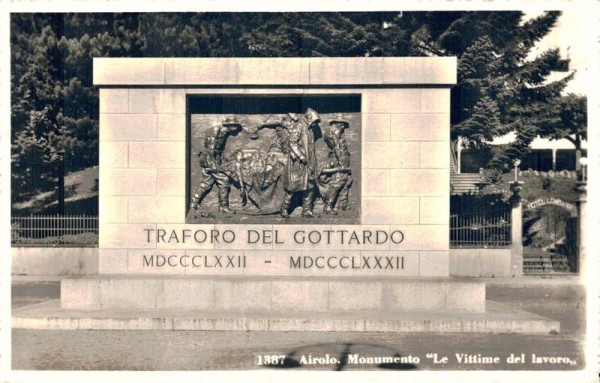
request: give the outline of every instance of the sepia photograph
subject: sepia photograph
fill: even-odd
[[[90,381],[151,381],[161,379],[199,381],[295,381],[341,379],[392,381],[598,381],[597,315],[597,193],[593,193],[599,163],[597,132],[587,133],[597,114],[597,5],[583,1],[577,6],[554,2],[538,4],[541,8],[466,7],[437,2],[429,9],[316,10],[276,9],[265,11],[156,8],[130,10],[107,1],[100,10],[75,2],[55,8],[11,3],[4,12],[5,64],[2,132],[5,206],[6,257],[3,261],[2,381]]]

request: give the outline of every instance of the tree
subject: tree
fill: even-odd
[[[558,99],[554,107],[558,113],[556,121],[550,126],[546,126],[541,130],[540,135],[551,139],[565,139],[571,142],[575,146],[576,154],[576,170],[580,170],[580,166],[579,160],[581,157],[582,145],[582,141],[587,139],[587,97],[570,93]]]
[[[42,184],[50,182],[52,178],[60,177],[64,148],[64,143],[62,139],[65,132],[64,126],[60,124],[63,100],[57,76],[60,61],[56,35],[50,26],[44,26],[33,40],[33,44],[28,47],[15,48],[18,52],[17,56],[25,59],[20,63],[13,60],[13,79],[18,76],[18,81],[12,89],[11,119],[13,131],[12,151],[11,155],[13,170],[13,189],[20,190],[19,186],[29,185],[32,180],[40,180]],[[64,185],[59,182],[57,186],[59,196],[64,194]]]
[[[557,126],[561,93],[574,74],[568,75],[558,81],[548,82],[551,71],[564,69],[567,63],[559,55],[558,50],[549,50],[534,58],[529,58],[531,49],[549,32],[560,16],[560,12],[547,12],[536,18],[522,22],[523,12],[465,12],[452,15],[452,21],[435,19],[428,26],[429,34],[424,33],[424,42],[420,47],[421,51],[458,56],[458,85],[452,90],[451,129],[452,138],[464,137],[471,147],[487,146],[493,138],[511,132],[516,132],[516,140],[491,160],[490,165],[500,171],[510,170],[514,160],[523,158],[527,154],[531,141],[538,135],[553,131]]]

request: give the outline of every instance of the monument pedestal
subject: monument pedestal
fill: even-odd
[[[485,283],[449,278],[399,278],[313,277],[208,276],[166,276],[100,275],[80,278],[64,279],[61,284],[61,308],[72,310],[124,309],[141,310],[212,310],[222,312],[261,313],[281,313],[300,312],[323,313],[411,313],[415,312],[460,313],[485,313]]]
[[[467,279],[447,278],[333,278],[245,277],[126,276],[103,275],[89,277],[64,279],[61,284],[61,299],[16,309],[13,313],[12,326],[19,329],[104,330],[253,331],[368,332],[418,332],[505,333],[546,334],[560,331],[560,323],[540,316],[499,303],[485,300],[485,283]]]
[[[353,280],[349,278],[307,279],[230,277],[224,278],[213,277],[203,278],[130,276],[101,276],[62,280],[61,301],[56,300],[13,310],[12,327],[16,329],[77,330],[150,330],[173,331],[265,331],[348,332],[431,332],[548,334],[560,331],[560,323],[507,305],[485,300],[485,283],[446,279],[366,280]]]

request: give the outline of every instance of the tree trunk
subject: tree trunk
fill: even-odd
[[[65,173],[64,161],[59,161],[58,165],[60,169],[57,169],[57,189],[58,211],[57,213],[62,216],[66,215],[65,214],[65,178],[64,171]]]
[[[575,156],[576,164],[575,169],[578,174],[581,170],[580,157],[581,159],[581,139],[579,133],[576,134],[575,145]]]

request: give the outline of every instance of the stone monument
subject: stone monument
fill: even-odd
[[[94,58],[94,83],[100,88],[100,206],[99,275],[62,280],[61,309],[79,312],[78,328],[126,328],[353,331],[532,331],[532,327],[501,316],[486,317],[485,283],[449,278],[449,211],[450,89],[456,82],[456,58],[445,57],[409,58]],[[537,322],[537,332],[556,328],[556,322]],[[106,315],[122,319],[102,322]],[[475,315],[461,320],[456,315]]]

